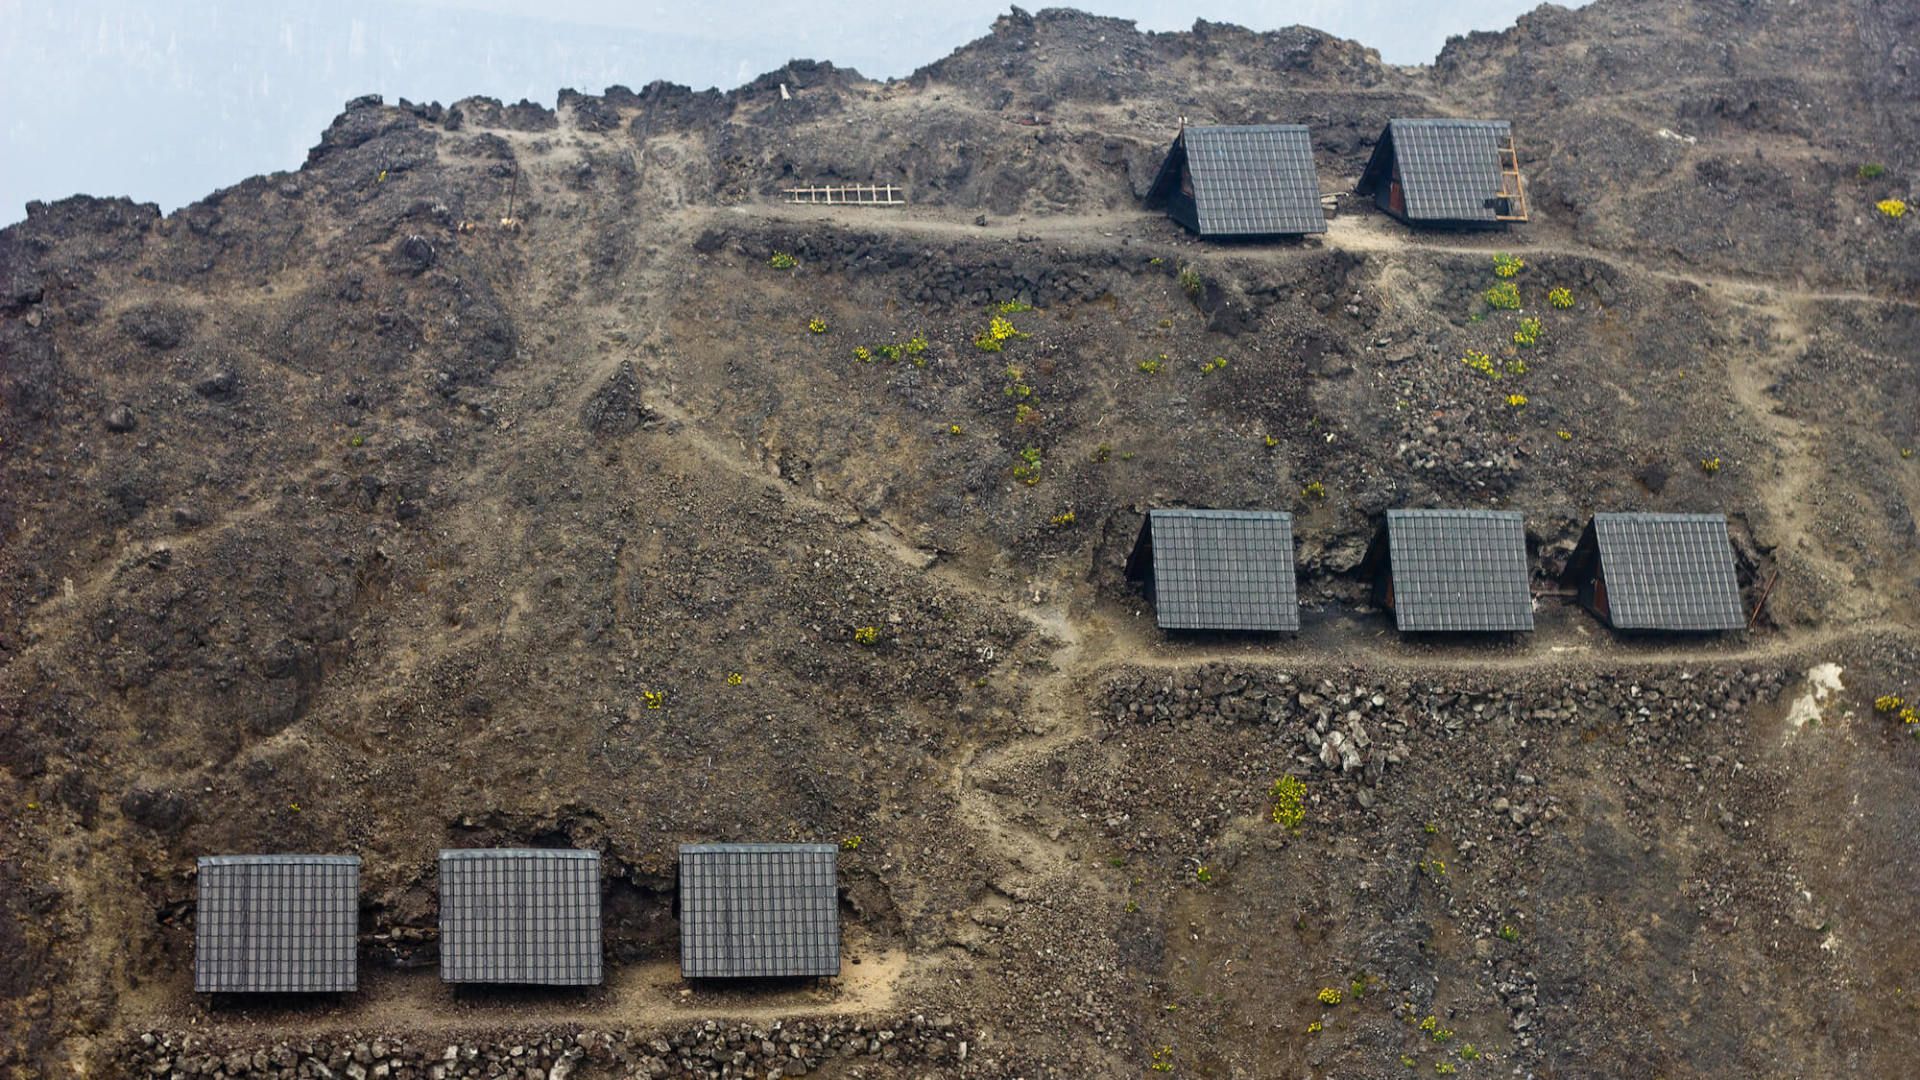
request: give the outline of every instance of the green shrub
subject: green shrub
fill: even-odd
[[[999,352],[1003,350],[1005,341],[1030,337],[1028,333],[1020,331],[1006,318],[997,315],[991,318],[988,327],[975,337],[974,343],[980,350],[988,352]]]
[[[1018,453],[1016,462],[1012,470],[1013,477],[1029,487],[1037,484],[1041,476],[1042,460],[1041,452],[1036,447],[1027,447]]]
[[[1269,798],[1272,803],[1271,819],[1291,831],[1297,831],[1305,819],[1304,798],[1307,786],[1295,776],[1287,774],[1274,781],[1269,791]]]
[[[1510,281],[1503,281],[1488,289],[1483,295],[1484,300],[1493,308],[1503,310],[1517,310],[1521,308],[1522,302],[1517,285]]]

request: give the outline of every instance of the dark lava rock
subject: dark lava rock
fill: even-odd
[[[196,382],[194,388],[197,393],[204,397],[215,400],[230,400],[237,396],[239,384],[238,374],[230,369],[223,368],[204,377]]]
[[[121,812],[140,826],[165,834],[176,833],[190,822],[192,815],[191,807],[179,792],[168,790],[157,790],[137,787],[127,792],[120,802]]]
[[[163,351],[177,347],[185,338],[188,327],[188,320],[184,313],[164,308],[144,307],[128,311],[121,317],[120,326],[135,341],[150,348]]]
[[[432,243],[420,234],[410,234],[403,239],[399,247],[398,254],[401,267],[417,274],[432,268],[437,260],[436,252]]]
[[[624,360],[617,371],[590,399],[582,410],[582,422],[587,429],[599,435],[623,434],[634,430],[653,416],[640,401],[641,390],[631,363]]]

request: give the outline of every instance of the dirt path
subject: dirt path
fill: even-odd
[[[1775,281],[1672,270],[1646,264],[1616,252],[1579,245],[1539,242],[1528,237],[1525,230],[1484,235],[1417,233],[1379,215],[1347,214],[1332,218],[1325,240],[1329,247],[1383,254],[1426,252],[1488,256],[1499,250],[1600,260],[1655,279],[1700,287],[1718,293],[1741,291],[1747,296],[1732,296],[1727,299],[1752,304],[1766,304],[1777,298],[1813,302],[1885,304],[1920,308],[1920,301],[1900,297],[1845,290],[1807,290]]]
[[[1501,250],[1594,259],[1660,280],[1691,285],[1723,294],[1745,292],[1727,298],[1744,303],[1764,303],[1773,298],[1812,302],[1883,304],[1920,309],[1920,299],[1845,290],[1804,289],[1776,281],[1665,269],[1610,250],[1531,239],[1525,229],[1482,236],[1415,232],[1381,215],[1358,212],[1331,217],[1327,234],[1298,243],[1207,249],[1222,256],[1260,261],[1289,259],[1321,247],[1386,255],[1434,253],[1486,256]],[[756,221],[772,224],[812,224],[848,230],[914,235],[957,240],[1046,243],[1101,248],[1122,237],[1149,242],[1166,239],[1165,215],[1143,210],[993,219],[983,226],[944,208],[858,209],[772,204],[755,204],[723,208],[686,208],[686,215],[704,215],[705,222]]]
[[[1814,487],[1826,473],[1819,451],[1820,426],[1784,414],[1770,388],[1806,344],[1806,330],[1796,306],[1777,296],[1744,302],[1770,321],[1778,338],[1772,347],[1728,360],[1728,386],[1736,402],[1746,412],[1753,428],[1763,433],[1778,455],[1773,465],[1773,482],[1757,486],[1776,534],[1775,544],[1832,583],[1844,583],[1849,587],[1824,589],[1834,604],[1846,605],[1834,614],[1841,623],[1867,615],[1851,568],[1831,555],[1816,533],[1820,512]]]
[[[1092,736],[1093,729],[1084,700],[1079,695],[1079,678],[1084,672],[1084,636],[1063,608],[1031,608],[1020,611],[1057,645],[1046,672],[1036,675],[1021,672],[1030,700],[1026,737],[988,750],[968,752],[954,767],[951,780],[963,822],[990,840],[983,850],[1006,853],[1012,869],[1025,878],[1044,878],[1074,873],[1067,846],[1054,838],[1056,831],[1045,832],[1022,821],[1043,812],[1042,808],[1015,802],[992,787],[998,776],[1047,759],[1062,746]],[[1015,891],[1003,883],[1001,891]]]
[[[1123,236],[1149,241],[1166,236],[1166,217],[1157,211],[1133,209],[1054,215],[989,216],[983,226],[976,211],[917,205],[893,208],[828,207],[767,202],[724,207],[689,205],[684,192],[676,189],[655,202],[674,208],[672,213],[649,224],[680,234],[730,220],[821,225],[836,228],[958,239],[1067,243],[1095,247]],[[1920,309],[1920,299],[1847,290],[1804,289],[1776,281],[1666,269],[1618,252],[1542,239],[1539,226],[1483,235],[1413,231],[1377,213],[1362,210],[1331,216],[1327,234],[1304,242],[1308,251],[1317,246],[1384,254],[1419,252],[1484,255],[1503,250],[1596,259],[1655,278],[1720,291],[1747,290],[1750,304],[1774,297],[1816,302],[1887,304]],[[582,146],[617,143],[635,156],[640,192],[645,194],[650,150],[657,137],[645,129],[636,136],[583,132],[567,115],[558,129],[539,132],[496,131],[514,147],[521,168],[547,175],[577,162]],[[1302,249],[1296,245],[1220,249],[1255,259],[1290,257]],[[443,165],[454,164],[443,143],[438,150]]]
[[[204,1034],[310,1036],[358,1030],[399,1032],[413,1038],[424,1035],[469,1036],[478,1033],[582,1025],[609,1028],[666,1029],[709,1020],[770,1022],[783,1019],[882,1014],[895,1009],[898,987],[911,966],[905,951],[868,952],[849,948],[849,959],[835,981],[795,987],[703,988],[689,992],[675,961],[610,965],[605,985],[575,993],[537,988],[520,991],[502,988],[460,993],[441,981],[436,970],[369,973],[359,991],[328,1006],[250,1003],[226,1009],[194,1010],[195,1030]],[[186,1026],[186,1017],[152,1003],[133,1002],[127,1010],[135,1030],[173,1030]],[[188,996],[156,993],[156,1002]]]

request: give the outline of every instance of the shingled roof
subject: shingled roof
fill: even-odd
[[[1386,555],[1390,576],[1390,597],[1398,628],[1403,631],[1529,631],[1533,629],[1530,571],[1521,513],[1480,510],[1388,510],[1386,517]]]
[[[1604,608],[1610,623],[1620,629],[1683,631],[1737,630],[1746,625],[1726,518],[1716,514],[1597,513],[1569,565],[1584,561],[1582,548],[1598,556],[1598,577],[1604,584]]]
[[[1127,570],[1130,577],[1145,581],[1161,629],[1182,630],[1296,631],[1301,627],[1296,586],[1291,514],[1285,512],[1196,509],[1155,509],[1148,513]]]
[[[837,848],[830,844],[706,844],[681,846],[679,884],[683,977],[697,978],[837,976],[840,969],[840,937],[837,878]]]
[[[602,979],[600,860],[598,852],[566,849],[448,849],[439,853],[440,909],[440,972],[446,982],[561,985],[597,985]]]
[[[195,947],[195,990],[202,992],[272,993],[279,992],[341,992],[357,990],[358,856],[295,855],[204,856],[198,860]]]
[[[1502,187],[1500,145],[1511,133],[1510,123],[1502,120],[1432,119],[1395,119],[1385,129],[1355,190],[1362,195],[1372,194],[1391,181],[1396,161],[1405,202],[1404,216],[1410,221],[1493,222],[1499,220],[1495,197]]]
[[[1187,126],[1174,142],[1148,194],[1148,205],[1177,202],[1185,197],[1180,184],[1183,163],[1191,178],[1191,219],[1183,206],[1170,208],[1176,218],[1203,237],[1291,235],[1325,232],[1327,227],[1320,203],[1319,183],[1308,128],[1297,125]]]

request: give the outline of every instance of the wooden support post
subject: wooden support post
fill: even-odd
[[[1770,576],[1748,620],[1749,630],[1757,626],[1757,621],[1761,614],[1779,576],[1779,571],[1777,567]]]

